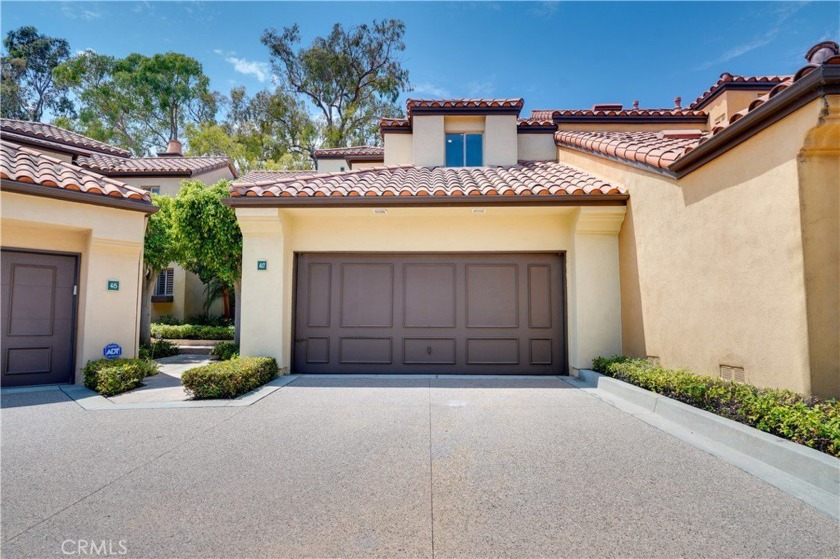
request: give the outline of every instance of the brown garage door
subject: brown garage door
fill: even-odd
[[[0,361],[0,382],[4,386],[16,386],[73,382],[73,345],[75,325],[75,302],[74,289],[78,257],[72,256],[16,251],[3,249],[2,254],[2,347]]]
[[[564,266],[561,254],[300,254],[297,261],[295,320],[294,373],[354,373],[567,374],[564,314]]]

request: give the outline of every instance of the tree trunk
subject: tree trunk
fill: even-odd
[[[228,319],[231,318],[231,314],[230,297],[229,289],[227,285],[222,286],[223,313],[223,316]]]
[[[239,345],[240,343],[241,318],[242,314],[241,310],[242,306],[241,301],[241,280],[234,282],[234,342]]]
[[[158,274],[151,270],[148,276],[143,278],[142,285],[141,307],[140,326],[140,343],[151,343],[151,333],[150,329],[151,319],[151,299],[154,287],[156,283]]]

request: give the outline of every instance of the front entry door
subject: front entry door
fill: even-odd
[[[2,254],[2,333],[0,357],[0,382],[4,387],[73,382],[74,359],[73,352],[75,325],[75,293],[77,256],[28,252],[3,249]]]

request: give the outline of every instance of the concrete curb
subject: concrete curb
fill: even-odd
[[[731,463],[770,484],[800,499],[836,519],[840,519],[840,460],[829,455],[635,386],[589,370],[580,370],[578,379],[570,379],[568,382],[658,428]]]
[[[278,378],[252,391],[232,400],[195,400],[168,402],[141,402],[117,404],[93,391],[83,386],[74,385],[56,387],[63,392],[84,409],[88,411],[116,410],[159,409],[230,407],[245,407],[253,404],[298,379],[297,375],[286,375]]]

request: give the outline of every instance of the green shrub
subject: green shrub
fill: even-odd
[[[756,387],[748,384],[694,374],[684,370],[670,370],[650,364],[647,360],[616,356],[612,358],[597,358],[593,360],[593,368],[599,372],[699,408],[832,455],[840,457],[840,402],[806,397],[789,391]]]
[[[186,324],[189,324],[201,326],[232,326],[232,320],[221,316],[211,315],[207,313],[202,313],[188,317]]]
[[[121,359],[104,359],[93,361],[89,361],[83,369],[85,386],[105,396],[112,396],[135,388],[142,385],[142,381],[145,377],[157,374],[157,365],[152,361],[144,359]]]
[[[219,340],[232,340],[234,332],[233,327],[227,326],[206,326],[190,324],[176,325],[166,325],[154,322],[151,326],[151,332],[153,336],[161,338],[172,339],[196,339]]]
[[[166,315],[159,317],[155,322],[159,324],[170,325],[180,325],[181,321],[175,317],[171,315]]]
[[[223,341],[213,347],[210,352],[210,358],[216,360],[229,360],[239,355],[239,345],[231,341]]]
[[[177,355],[179,354],[179,348],[174,344],[167,340],[152,340],[152,343],[141,343],[139,350],[139,358],[144,359],[155,359]]]
[[[206,399],[235,398],[252,390],[274,379],[278,373],[278,368],[275,359],[266,357],[240,357],[227,361],[223,361],[191,369],[184,372],[181,377],[184,386],[194,399]]]

